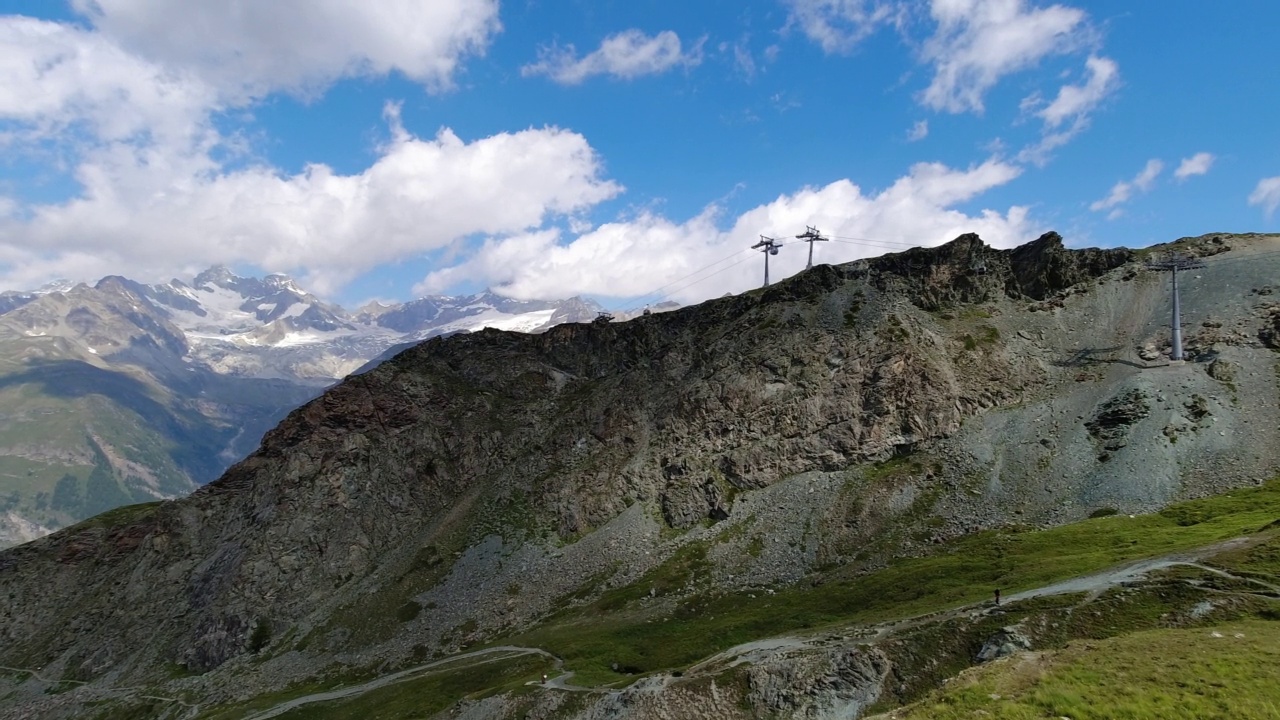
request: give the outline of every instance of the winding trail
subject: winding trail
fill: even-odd
[[[741,644],[715,654],[688,668],[681,676],[686,679],[718,673],[741,664],[755,662],[780,651],[876,643],[913,627],[966,615],[975,616],[995,610],[988,600],[945,610],[868,626],[853,626],[840,631],[828,630],[824,636],[778,636]],[[1101,571],[1005,596],[1005,603],[1040,597],[1087,592],[1086,603],[1112,587],[1144,579],[1150,573],[1176,566],[1191,566],[1228,579],[1256,584],[1280,595],[1280,588],[1255,578],[1237,576],[1222,569],[1203,565],[1201,561],[1225,551],[1244,547],[1259,541],[1253,537],[1241,537],[1182,552],[1131,562]],[[557,670],[563,670],[563,660],[543,649],[512,646],[499,646],[456,655],[378,678],[362,684],[299,697],[258,713],[247,716],[242,720],[267,720],[304,705],[351,697],[473,658],[482,658],[476,665],[531,653],[551,659]],[[544,682],[532,681],[528,684],[561,691],[616,695],[623,691],[617,688],[576,686],[569,683],[575,673],[566,671]],[[663,675],[660,680],[664,685],[673,678]]]
[[[199,711],[199,705],[191,703],[179,698],[146,694],[150,688],[124,686],[102,687],[92,687],[89,682],[76,680],[53,679],[42,676],[37,669],[0,666],[0,671],[5,671],[28,674],[38,681],[51,685],[62,684],[78,685],[82,687],[89,686],[90,690],[107,695],[137,692],[136,698],[171,703],[188,709],[187,717],[194,717]]]
[[[812,636],[784,635],[740,644],[715,654],[693,665],[681,674],[683,678],[713,675],[744,663],[754,663],[781,651],[872,644],[918,626],[966,615],[973,617],[996,610],[989,600],[883,623],[826,630],[825,634]],[[350,698],[384,687],[436,672],[476,666],[526,655],[537,655],[551,660],[558,675],[543,682],[531,681],[527,684],[560,691],[612,695],[620,694],[624,690],[608,687],[587,687],[570,684],[575,673],[564,670],[564,660],[543,649],[517,646],[494,646],[454,655],[378,677],[363,683],[304,695],[244,716],[242,720],[269,720],[306,705]],[[1280,587],[1256,578],[1238,576],[1222,569],[1200,564],[1204,560],[1225,551],[1246,547],[1258,540],[1251,537],[1241,537],[1186,551],[1132,562],[1094,573],[1007,595],[1006,603],[1048,596],[1085,593],[1087,603],[1112,587],[1141,580],[1151,573],[1176,566],[1191,566],[1224,578],[1256,585],[1280,595]],[[0,666],[0,670],[28,673],[40,682],[88,685],[81,681],[48,679],[33,669]],[[188,717],[198,714],[199,706],[177,698],[138,694],[134,697],[174,703],[188,709]],[[140,687],[94,688],[104,693],[146,692]],[[664,685],[673,678],[665,674],[657,679]]]
[[[744,663],[752,663],[780,650],[819,648],[853,644],[864,645],[879,642],[908,629],[965,615],[973,617],[996,610],[989,600],[877,624],[827,630],[825,637],[780,636],[746,643],[724,650],[690,667],[685,676],[720,672]],[[1091,601],[1110,588],[1143,579],[1150,573],[1176,566],[1190,566],[1230,579],[1259,585],[1280,595],[1280,588],[1255,578],[1237,576],[1222,569],[1203,565],[1200,561],[1226,551],[1241,548],[1258,542],[1259,538],[1246,536],[1216,543],[1199,548],[1131,562],[1086,575],[1004,596],[1002,604],[1041,597],[1087,592],[1085,602]]]
[[[276,717],[304,705],[348,698],[403,681],[410,680],[435,670],[452,670],[461,667],[468,667],[526,655],[538,655],[552,660],[557,669],[564,667],[561,659],[542,649],[513,646],[498,646],[455,655],[379,677],[361,684],[310,694],[289,700],[266,710],[245,716],[242,720],[265,720]],[[483,657],[479,662],[469,664],[464,661]]]

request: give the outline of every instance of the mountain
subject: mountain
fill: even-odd
[[[114,275],[91,285],[58,281],[32,292],[0,294],[0,402],[5,411],[0,427],[0,547],[25,541],[119,505],[182,496],[213,479],[256,447],[263,433],[294,408],[350,372],[367,367],[389,349],[436,336],[493,326],[532,332],[560,323],[594,319],[600,307],[578,298],[555,302],[515,301],[489,292],[465,297],[434,297],[352,313],[309,294],[284,274],[248,279],[216,266],[186,281],[149,285]]]
[[[121,508],[0,555],[0,662],[12,675],[0,689],[0,717],[273,717],[304,701],[314,703],[283,717],[855,717],[917,700],[977,660],[1145,629],[1216,628],[1215,623],[1248,621],[1241,638],[1279,614],[1280,483],[1280,377],[1278,370],[1280,236],[1217,234],[1139,250],[1068,250],[1053,233],[1013,250],[994,250],[969,234],[943,246],[806,271],[770,287],[625,322],[564,324],[535,335],[489,330],[430,339],[330,388],[267,432],[259,449],[187,498]],[[1205,261],[1180,277],[1186,362],[1168,360],[1169,283],[1145,262],[1180,253]]]

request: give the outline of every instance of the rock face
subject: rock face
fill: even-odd
[[[1000,632],[988,639],[983,645],[976,658],[980,662],[986,662],[1011,655],[1017,652],[1032,649],[1032,643],[1019,628],[1012,626],[1001,628]]]
[[[773,712],[783,717],[806,718],[857,718],[880,697],[882,685],[892,666],[884,654],[874,648],[830,650],[822,653],[805,653],[796,657],[785,654],[779,654],[752,665],[748,672],[750,688],[747,699],[751,706]]]
[[[689,584],[650,585],[655,604],[705,586],[752,587],[799,581],[819,566],[863,568],[959,534],[1010,522],[1048,524],[1080,519],[1101,506],[1129,513],[1154,509],[1173,499],[1254,482],[1280,461],[1276,356],[1258,340],[1257,298],[1229,296],[1225,287],[1260,286],[1275,263],[1212,263],[1182,296],[1188,323],[1208,308],[1240,332],[1201,345],[1203,356],[1233,364],[1238,395],[1198,364],[1151,367],[1129,352],[1162,338],[1168,297],[1154,276],[1139,275],[1131,251],[1068,251],[1050,234],[1014,251],[992,250],[970,235],[947,245],[838,266],[820,266],[763,290],[625,322],[565,324],[533,336],[490,330],[427,341],[328,390],[267,433],[259,450],[186,499],[121,511],[0,554],[0,666],[30,667],[110,686],[164,683],[174,666],[191,675],[175,685],[213,700],[273,690],[342,663],[366,667],[440,652],[522,629],[562,607],[632,583],[699,540],[718,536],[716,547],[693,559]],[[836,716],[872,702],[883,665],[872,655],[842,655],[750,685],[758,701],[802,717]],[[826,678],[821,702],[790,689],[787,673]],[[1276,239],[1229,240],[1247,253]],[[1194,414],[1185,407],[1194,393],[1205,400]],[[1098,442],[1117,445],[1103,463]],[[1177,443],[1160,429],[1177,427]]]

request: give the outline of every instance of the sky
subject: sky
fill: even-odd
[[[32,289],[55,278],[91,281],[111,273],[156,283],[223,263],[243,273],[287,272],[322,298],[347,305],[491,289],[520,298],[594,297],[617,309],[666,300],[688,303],[760,285],[765,258],[750,247],[764,235],[786,243],[770,261],[774,280],[804,269],[809,247],[794,238],[812,225],[832,241],[814,244],[815,262],[843,262],[977,233],[991,246],[1011,248],[1055,229],[1070,246],[1142,246],[1215,231],[1275,231],[1280,210],[1280,63],[1273,52],[1280,5],[1270,0],[1048,3],[1031,0],[487,0],[0,0],[0,290]]]

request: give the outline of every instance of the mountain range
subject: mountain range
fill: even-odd
[[[1015,249],[993,249],[976,237],[837,266],[819,265],[769,287],[623,323],[566,323],[537,334],[486,330],[428,339],[328,388],[266,432],[258,449],[188,497],[122,507],[0,554],[0,718],[529,718],[595,720],[666,718],[857,718],[880,712],[922,717],[1105,717],[1088,703],[1112,680],[1118,717],[1265,716],[1274,703],[1280,581],[1280,236],[1217,233],[1144,249],[1068,249],[1053,232]],[[1185,359],[1170,357],[1170,281],[1150,261],[1183,257],[1204,265],[1179,273]]]
[[[371,303],[353,312],[321,300],[283,274],[242,278],[225,267],[213,267],[187,280],[148,285],[115,275],[92,284],[56,282],[34,291],[0,293],[0,542],[0,546],[25,541],[121,504],[181,496],[210,481],[256,446],[263,433],[290,411],[348,373],[374,366],[387,351],[437,336],[490,327],[534,333],[560,323],[594,320],[603,308],[591,300],[521,301],[489,292],[464,296],[433,296],[396,304]]]

